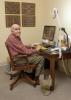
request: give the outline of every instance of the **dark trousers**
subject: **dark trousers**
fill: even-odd
[[[44,69],[49,69],[50,67],[50,61],[49,60],[45,58],[44,63]]]

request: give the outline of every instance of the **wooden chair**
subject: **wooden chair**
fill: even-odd
[[[25,55],[21,55],[23,56],[19,55],[20,57],[24,57],[24,58],[27,62],[27,63],[21,66],[22,65],[16,66],[18,65],[14,64],[13,57],[11,55],[8,45],[5,44],[9,54],[10,58],[10,67],[11,67],[13,71],[18,71],[19,73],[17,76],[16,80],[15,78],[14,80],[10,85],[10,90],[12,90],[14,86],[18,81],[19,79],[23,79],[27,82],[33,85],[34,87],[36,85],[34,80],[31,80],[33,79],[29,77],[26,73],[26,72],[30,70],[34,71],[36,67],[37,66],[33,64],[29,64],[27,57],[29,56]],[[11,77],[12,79],[12,76]]]

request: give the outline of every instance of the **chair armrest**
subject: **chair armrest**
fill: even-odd
[[[12,62],[13,64],[18,61],[23,59],[23,60],[27,62],[27,64],[29,64],[28,57],[28,55],[24,55],[20,54],[21,55],[17,55],[13,57]]]
[[[29,57],[27,55],[23,55],[19,54],[21,55],[17,55],[14,57],[22,57],[20,58],[25,57]]]

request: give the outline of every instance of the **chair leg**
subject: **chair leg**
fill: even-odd
[[[34,86],[36,84],[35,80],[32,80],[28,75],[24,74],[24,78],[26,82]]]
[[[35,88],[36,86],[36,81],[31,79],[29,76],[22,71],[21,71],[18,76],[13,82],[13,83],[10,84],[10,89],[11,91],[14,87],[14,85],[19,81],[17,80],[24,79],[24,81],[34,86]]]
[[[10,84],[10,90],[12,90],[14,86],[18,81],[20,78],[20,76],[18,76],[13,83]]]

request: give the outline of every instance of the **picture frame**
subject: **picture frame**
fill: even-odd
[[[42,39],[45,39],[46,41],[46,39],[50,41],[53,41],[56,28],[56,26],[44,26],[43,34]]]

